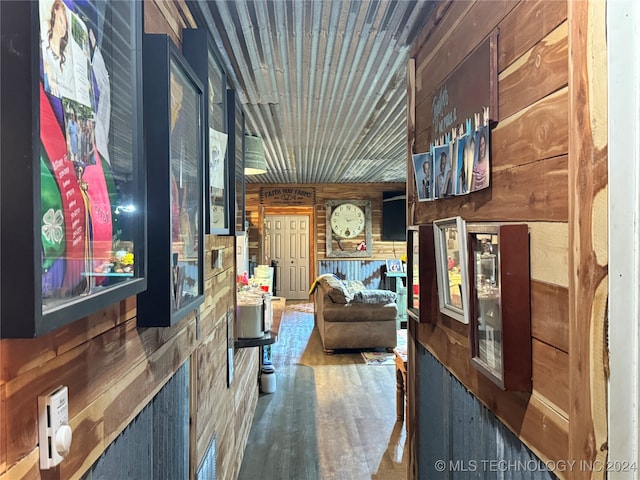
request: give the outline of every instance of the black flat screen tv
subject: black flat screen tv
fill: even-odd
[[[383,192],[382,211],[382,230],[381,241],[406,241],[406,191],[400,190],[398,191],[389,191]]]

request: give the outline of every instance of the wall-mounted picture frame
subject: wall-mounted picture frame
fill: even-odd
[[[138,295],[138,326],[168,326],[176,323],[198,308],[204,301],[203,260],[204,241],[203,186],[203,172],[205,161],[205,114],[207,110],[203,87],[196,74],[168,36],[160,34],[145,34],[143,43],[144,61],[144,97],[148,167],[147,178],[150,185],[148,199],[150,236],[149,241],[149,281],[146,291]]]
[[[412,156],[414,178],[416,185],[417,193],[419,202],[429,201],[434,199],[434,179],[433,156],[431,152],[424,153],[414,154]]]
[[[400,259],[388,259],[385,261],[386,267],[387,274],[388,273],[401,273],[403,272],[403,268],[402,263]]]
[[[435,252],[433,228],[432,223],[418,226],[408,226],[407,231],[407,314],[413,320],[419,323],[432,323],[436,321],[438,309]]]
[[[11,38],[11,42],[4,42],[0,57],[2,71],[12,73],[2,77],[1,102],[0,163],[1,227],[3,232],[0,250],[2,269],[0,284],[1,291],[0,336],[4,338],[25,338],[43,335],[144,290],[146,286],[146,220],[141,78],[142,6],[137,2],[63,2],[59,0],[45,0],[38,2],[0,2],[2,38]]]
[[[440,312],[464,324],[469,324],[469,312],[467,252],[465,222],[460,216],[434,221],[434,238],[437,275],[439,307]]]
[[[245,116],[240,104],[235,90],[231,89],[227,89],[227,129],[229,133],[227,148],[227,152],[229,165],[233,172],[231,176],[230,187],[231,197],[233,204],[231,218],[231,229],[236,236],[241,236],[246,233],[245,194],[245,178],[244,169],[245,147],[244,143],[245,131]]]
[[[467,235],[469,258],[468,262],[471,281],[470,324],[471,362],[473,366],[503,390],[531,392],[532,376],[530,296],[529,243],[528,225],[522,224],[474,224],[467,224]]]
[[[455,175],[451,144],[447,143],[448,144],[432,147],[433,166],[434,186],[434,198],[438,199],[450,196],[455,193]]]
[[[231,205],[234,200],[230,195],[229,183],[234,180],[234,169],[229,167],[229,159],[234,157],[227,156],[227,147],[229,131],[226,120],[227,85],[225,72],[214,52],[213,43],[206,29],[184,29],[182,50],[185,57],[187,59],[203,85],[207,106],[207,115],[205,115],[205,150],[208,160],[205,166],[205,190],[206,194],[205,217],[206,233],[211,234],[225,235],[232,234],[232,210]]]

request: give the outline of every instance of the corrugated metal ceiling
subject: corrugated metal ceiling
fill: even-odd
[[[420,31],[436,2],[400,0],[385,1],[377,0],[316,0],[312,1],[250,0],[220,1],[208,1],[202,10],[232,83],[235,87],[245,112],[247,133],[263,137],[268,167],[268,173],[247,178],[248,182],[285,183],[405,182],[406,177],[406,68],[409,46]]]

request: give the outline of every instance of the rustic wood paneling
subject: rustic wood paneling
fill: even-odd
[[[569,404],[569,354],[540,341],[534,338],[532,341],[532,349],[533,367],[532,371],[533,387],[537,394],[545,398],[554,405],[562,416],[568,418]]]
[[[568,289],[564,287],[536,281],[532,281],[531,286],[531,325],[532,337],[548,344],[567,354],[569,351],[569,319],[568,312],[569,304]]]
[[[602,2],[569,2],[568,8],[570,65],[569,126],[571,134],[569,141],[569,291],[570,410],[571,428],[569,439],[569,459],[604,462],[608,459],[607,405],[607,330],[608,268],[606,257],[598,256],[595,246],[607,229],[606,215],[600,215],[606,208],[606,194],[608,182],[607,111],[606,4]],[[593,471],[571,471],[570,479],[606,478],[607,473]]]
[[[469,221],[527,222],[530,229],[531,301],[534,384],[532,393],[504,392],[470,365],[468,328],[439,315],[434,325],[420,324],[414,330],[418,342],[423,345],[530,448],[544,460],[566,460],[569,456],[569,364],[569,240],[569,126],[567,122],[571,93],[569,73],[569,26],[566,2],[549,2],[536,0],[525,2],[451,2],[436,21],[433,16],[424,25],[432,31],[420,35],[420,47],[411,51],[416,63],[416,151],[427,151],[431,137],[431,119],[430,94],[495,27],[499,28],[498,54],[500,72],[498,86],[500,104],[498,121],[490,134],[491,168],[491,188],[473,194],[412,205],[414,224],[427,224],[436,219],[459,215]],[[410,452],[414,452],[420,436],[429,432],[417,432],[417,438],[409,434]],[[422,474],[412,459],[413,476]],[[410,418],[418,418],[421,411],[409,411]]]
[[[567,38],[568,32],[568,26],[566,21],[519,58],[499,75],[499,113],[500,119],[504,119],[552,93],[567,85],[568,79],[568,72],[566,68],[568,60]]]
[[[7,429],[6,427],[7,423],[6,396],[4,383],[0,383],[0,475],[5,472],[7,465],[6,461]],[[2,347],[0,344],[0,359],[1,357]]]
[[[568,113],[568,90],[564,88],[544,98],[522,111],[500,122],[491,133],[490,139],[492,170],[499,170],[543,159],[566,155],[568,150],[568,128],[566,120]]]
[[[527,0],[520,2],[505,18],[499,25],[500,30],[498,60],[499,70],[503,70],[536,44],[538,40],[546,36],[567,19],[567,0]]]

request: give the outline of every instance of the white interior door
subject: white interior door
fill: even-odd
[[[265,225],[269,232],[270,237],[269,246],[269,258],[278,262],[275,274],[276,278],[276,295],[291,300],[299,300],[308,299],[310,262],[309,255],[309,215],[266,215],[265,220]]]

